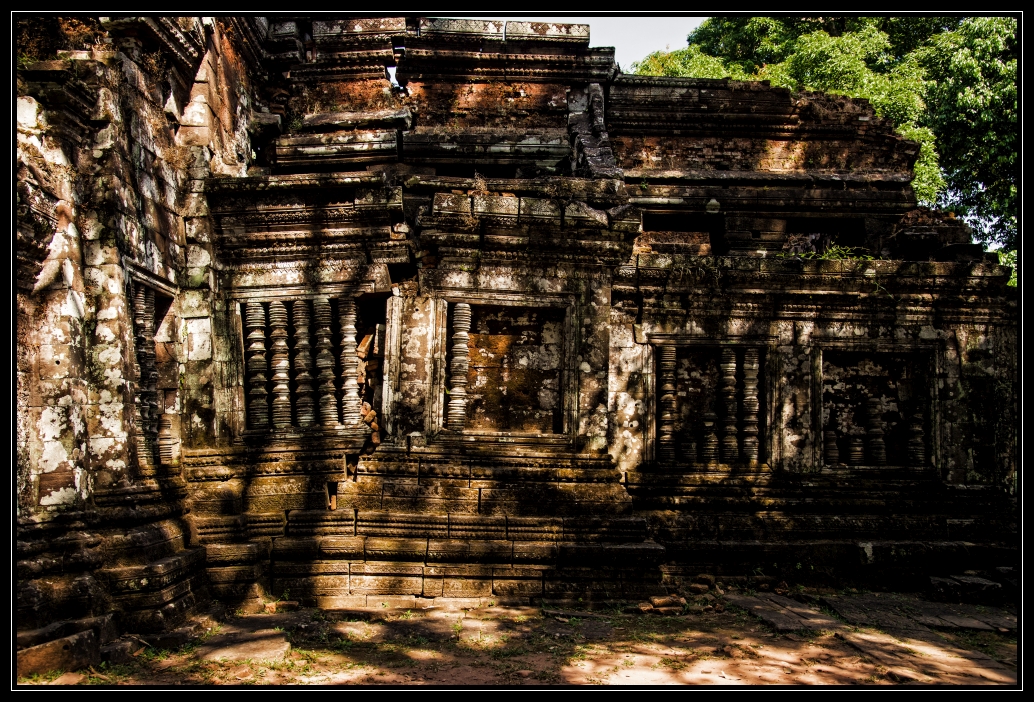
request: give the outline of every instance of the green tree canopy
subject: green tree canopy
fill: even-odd
[[[737,17],[708,19],[689,35],[687,48],[652,54],[631,67],[638,74],[768,81],[793,90],[817,90],[869,99],[878,115],[893,119],[900,134],[921,144],[913,185],[921,205],[949,207],[962,214],[984,240],[1015,249],[1017,234],[1018,121],[1017,116],[1017,21],[1010,17]]]

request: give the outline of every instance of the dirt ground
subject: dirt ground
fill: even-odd
[[[392,610],[343,613],[304,609],[292,612],[229,617],[175,652],[144,647],[128,663],[22,679],[20,685],[183,686],[321,685],[491,687],[578,685],[925,685],[964,686],[1016,684],[1016,634],[1000,632],[935,632],[920,639],[900,639],[879,630],[855,627],[843,622],[831,630],[777,634],[745,611],[737,609],[673,616],[633,615],[616,612],[573,613],[527,608],[487,607],[464,611]]]

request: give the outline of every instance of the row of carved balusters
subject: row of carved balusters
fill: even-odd
[[[759,455],[759,415],[758,378],[760,365],[758,348],[747,348],[742,351],[742,390],[738,386],[738,355],[735,349],[727,347],[721,350],[719,367],[721,372],[714,404],[721,414],[706,409],[697,420],[702,426],[702,442],[695,441],[697,426],[688,426],[683,429],[688,438],[682,442],[684,454],[688,451],[694,455],[683,455],[683,459],[689,462],[715,463],[719,461],[726,463],[758,461]],[[678,402],[676,391],[676,346],[665,345],[658,348],[659,363],[660,415],[658,438],[658,459],[663,462],[673,462],[676,457]]]
[[[136,358],[135,402],[133,408],[133,415],[136,428],[135,435],[138,463],[145,472],[152,469],[158,463],[157,448],[159,411],[157,393],[157,374],[155,340],[155,304],[154,291],[150,288],[137,284],[133,292],[133,312]]]
[[[863,436],[861,428],[853,427],[848,435],[844,436],[845,451],[841,452],[838,444],[840,433],[832,429],[824,431],[824,462],[829,465],[845,464],[850,465],[869,465],[882,466],[891,462],[897,465],[909,465],[921,467],[926,465],[926,447],[924,425],[924,414],[920,411],[911,415],[908,427],[908,439],[905,456],[888,456],[885,437],[885,422],[883,418],[881,398],[869,397],[866,401],[865,419],[866,423]]]
[[[243,316],[246,336],[247,417],[249,429],[275,429],[323,427],[358,426],[360,414],[360,399],[357,381],[356,330],[356,308],[354,300],[319,298],[312,300],[278,301],[245,303]],[[339,355],[335,355],[335,327],[340,340]]]

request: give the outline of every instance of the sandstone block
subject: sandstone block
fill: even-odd
[[[44,673],[55,670],[72,671],[98,665],[101,659],[98,639],[95,632],[91,629],[42,644],[17,651],[17,675],[21,677]]]

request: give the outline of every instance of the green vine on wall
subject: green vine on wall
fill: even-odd
[[[791,253],[785,251],[775,255],[779,258],[795,258],[811,260],[875,260],[875,257],[869,253],[867,248],[861,247],[849,247],[833,244],[821,253],[815,252]]]

